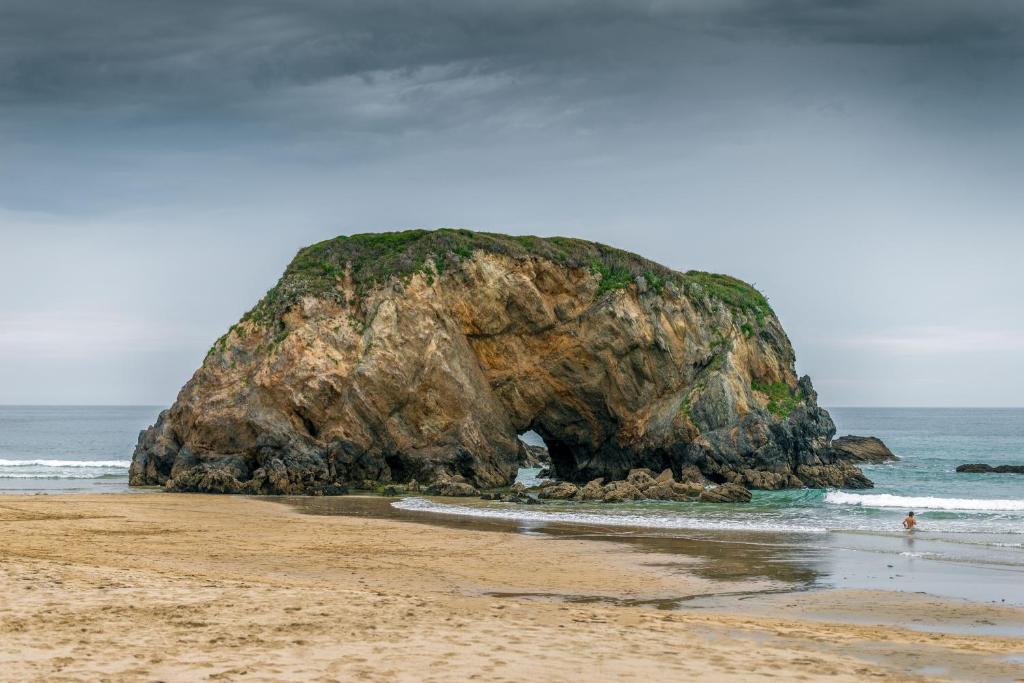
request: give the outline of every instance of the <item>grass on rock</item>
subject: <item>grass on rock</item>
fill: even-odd
[[[749,314],[761,325],[772,312],[766,298],[752,286],[728,276],[696,271],[680,273],[635,254],[598,243],[563,237],[512,236],[459,229],[440,229],[360,234],[339,237],[318,243],[300,250],[279,281],[245,317],[263,324],[279,321],[285,310],[305,296],[336,299],[346,305],[341,284],[347,276],[361,294],[394,279],[407,283],[417,272],[423,274],[429,285],[478,251],[504,255],[517,259],[538,258],[577,268],[585,268],[599,277],[598,296],[628,287],[643,278],[648,292],[663,294],[670,282],[692,300],[703,303],[719,302],[733,311]]]
[[[803,399],[802,393],[799,389],[793,390],[784,382],[765,383],[754,380],[751,384],[752,389],[765,395],[768,399],[767,410],[780,418],[787,418]]]

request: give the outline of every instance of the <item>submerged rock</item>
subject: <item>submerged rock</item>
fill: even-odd
[[[456,230],[342,236],[301,250],[275,287],[212,347],[204,362],[155,425],[141,433],[130,470],[131,485],[164,485],[168,490],[237,493],[310,493],[372,480],[380,487],[413,481],[450,496],[510,485],[525,455],[517,435],[531,429],[545,439],[554,476],[573,483],[625,480],[633,470],[679,473],[680,480],[726,482],[769,488],[800,485],[865,486],[871,484],[829,446],[835,429],[808,379],[795,376],[793,348],[766,300],[755,288],[728,276],[697,272],[677,273],[633,254],[590,242],[561,238],[512,237]],[[649,483],[637,473],[633,490]],[[636,495],[626,489],[611,498]]]
[[[1024,465],[1005,465],[993,466],[986,464],[964,464],[956,467],[956,472],[961,473],[1007,473],[1024,474]]]

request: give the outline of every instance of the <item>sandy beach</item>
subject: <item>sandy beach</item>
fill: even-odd
[[[853,591],[785,593],[694,608],[658,609],[665,598],[765,588],[749,582],[715,581],[687,572],[685,562],[613,543],[452,528],[381,518],[305,515],[277,502],[240,497],[169,494],[5,496],[0,503],[0,680],[29,680],[317,680],[679,680],[693,676],[705,681],[810,680],[1024,680],[1024,641],[1011,631],[1024,623],[1024,609],[940,599],[914,594]]]

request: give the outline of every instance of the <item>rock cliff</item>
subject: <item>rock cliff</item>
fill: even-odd
[[[708,481],[772,489],[799,486],[871,486],[857,468],[837,458],[829,445],[835,429],[827,412],[819,407],[809,378],[796,378],[792,345],[764,297],[751,286],[730,277],[694,271],[680,273],[612,247],[573,239],[514,237],[453,229],[344,236],[302,249],[274,288],[211,348],[203,364],[154,426],[141,433],[130,471],[131,485],[159,484],[176,491],[275,493],[327,493],[361,481],[439,483],[454,477],[480,488],[508,486],[526,457],[517,435],[532,429],[545,440],[556,476],[580,484],[597,478],[622,479],[635,467],[677,473],[695,466]]]

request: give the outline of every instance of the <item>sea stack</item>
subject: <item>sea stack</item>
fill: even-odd
[[[516,237],[460,230],[414,231],[339,237],[301,250],[266,296],[210,348],[206,360],[154,426],[141,433],[129,474],[132,485],[161,485],[172,491],[291,494],[330,493],[365,481],[428,484],[456,480],[481,488],[510,485],[525,455],[518,435],[531,429],[544,438],[555,475],[566,481],[620,480],[636,467],[678,473],[695,466],[708,481],[769,489],[806,486],[868,487],[872,483],[829,446],[836,429],[807,377],[796,378],[794,349],[764,296],[748,284],[727,276],[695,271],[679,273],[634,254],[592,242],[565,238]]]

